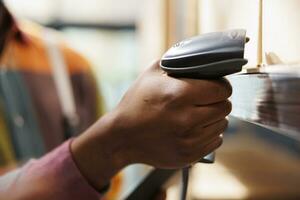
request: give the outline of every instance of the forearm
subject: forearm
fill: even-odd
[[[113,176],[117,174],[120,170],[130,163],[128,157],[124,152],[126,147],[124,138],[118,138],[114,132],[116,132],[115,126],[118,122],[113,113],[110,113],[101,118],[100,120],[83,134],[79,137],[75,139],[71,146],[71,150],[75,161],[82,174],[86,177],[89,183],[95,188],[100,191],[108,185]]]

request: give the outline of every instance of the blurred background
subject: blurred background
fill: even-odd
[[[109,111],[115,107],[124,93],[135,79],[141,70],[154,60],[159,59],[166,50],[175,43],[185,38],[207,32],[236,28],[246,28],[251,41],[246,50],[246,56],[249,60],[249,66],[255,66],[257,61],[257,52],[258,1],[254,0],[127,0],[120,1],[111,0],[5,0],[6,4],[14,15],[21,20],[28,20],[59,31],[68,45],[86,57],[91,65],[104,101],[105,111]],[[279,134],[274,134],[272,131],[232,118],[230,125],[224,139],[224,144],[217,154],[217,162],[213,165],[196,165],[193,170],[189,195],[189,199],[300,199],[300,149],[299,140]],[[265,53],[274,52],[284,63],[298,63],[300,56],[300,14],[299,10],[300,0],[264,0],[263,43]],[[123,172],[121,184],[116,199],[121,199],[133,189],[143,178],[148,171],[149,167],[139,165],[130,167]],[[179,185],[178,179],[168,186],[168,199],[173,200],[178,199]]]

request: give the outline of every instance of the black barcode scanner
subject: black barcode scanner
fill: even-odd
[[[211,33],[205,34],[185,40],[176,44],[164,54],[161,60],[160,67],[171,76],[179,78],[209,79],[217,79],[230,74],[236,73],[241,71],[243,66],[248,62],[244,57],[244,53],[245,43],[249,40],[246,37],[246,30],[230,30],[228,31]],[[212,153],[202,159],[200,162],[207,163],[214,163],[214,153]]]

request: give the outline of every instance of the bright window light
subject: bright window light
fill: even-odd
[[[191,196],[195,199],[244,199],[248,197],[249,192],[244,184],[235,176],[226,169],[226,167],[219,163],[215,163],[214,165],[196,165],[191,176],[192,180],[190,185],[191,189]]]

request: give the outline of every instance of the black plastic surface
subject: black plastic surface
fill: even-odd
[[[161,66],[162,69],[172,76],[182,78],[180,77],[199,79],[214,79],[218,78],[241,71],[243,66],[249,62],[245,59],[232,59],[230,60],[221,61],[217,62],[203,65],[190,67],[180,68],[173,68]]]
[[[170,49],[166,52],[161,61],[161,65],[163,66],[172,68],[196,66],[203,65],[220,61],[244,57],[244,49],[246,41],[246,30],[229,30],[229,31],[210,33],[205,34],[185,40],[176,44]]]
[[[210,33],[191,38],[178,43],[165,53],[161,60],[161,68],[171,75],[177,77],[200,78],[218,78],[241,71],[243,65],[247,64],[247,60],[244,57],[244,52],[245,44],[247,39],[245,30],[229,30],[229,31]]]

